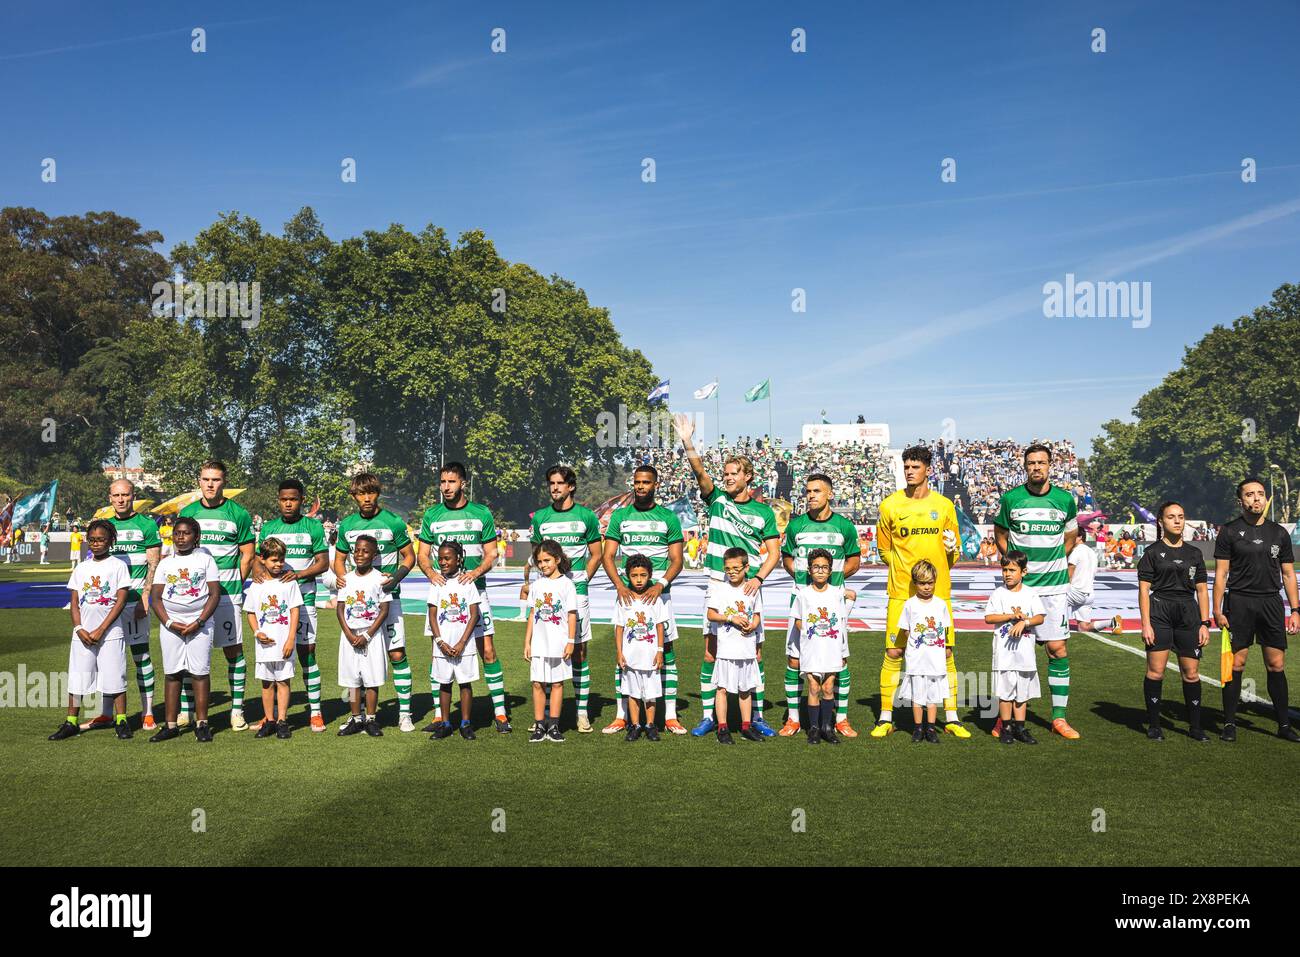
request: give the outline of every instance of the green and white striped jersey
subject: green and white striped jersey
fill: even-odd
[[[271,538],[276,538],[286,546],[286,563],[289,569],[299,573],[311,565],[317,554],[328,553],[328,546],[321,521],[301,515],[296,522],[290,523],[278,517],[265,522],[260,531],[259,543]],[[304,604],[310,607],[314,604],[316,592],[316,575],[306,579],[300,579],[298,585]]]
[[[561,512],[550,506],[535,511],[532,519],[530,540],[533,546],[547,539],[555,540],[560,545],[571,564],[569,577],[574,583],[577,595],[588,595],[587,561],[590,553],[588,544],[601,541],[598,519],[591,510],[576,504]]]
[[[110,516],[109,520],[116,528],[116,540],[109,554],[119,557],[129,565],[131,585],[127,602],[136,603],[141,601],[143,583],[147,575],[147,550],[151,547],[161,548],[161,542],[156,523],[146,515],[135,514],[124,520]]]
[[[856,527],[842,515],[833,512],[826,521],[815,521],[806,513],[793,517],[786,528],[781,552],[791,557],[794,563],[796,585],[808,584],[807,556],[812,550],[825,549],[832,555],[832,569],[829,585],[836,587],[843,587],[845,558],[860,554],[860,546]]]
[[[243,580],[240,565],[240,546],[254,542],[250,516],[247,510],[233,500],[227,499],[215,508],[208,508],[201,499],[181,509],[180,517],[191,517],[198,521],[201,531],[199,545],[211,555],[217,567],[222,591],[235,604],[242,604]]]
[[[452,540],[460,543],[464,552],[464,569],[471,572],[482,564],[485,545],[497,538],[497,530],[490,509],[480,504],[468,502],[463,506],[454,510],[441,503],[425,510],[417,538],[434,549],[431,561],[436,570],[437,566],[436,547],[445,541]],[[488,575],[484,574],[475,580],[482,597],[486,595]]]
[[[1077,529],[1077,509],[1073,494],[1052,485],[1041,495],[1032,494],[1024,484],[1003,493],[994,525],[1008,530],[1008,548],[1024,551],[1028,558],[1028,568],[1023,581],[1040,595],[1054,595],[1066,593],[1070,584],[1064,542],[1066,533]]]
[[[715,485],[712,492],[705,500],[709,507],[708,547],[705,565],[710,579],[725,581],[724,554],[730,547],[741,547],[749,554],[749,566],[746,577],[754,577],[762,564],[762,545],[765,540],[779,537],[772,508],[752,498],[740,503],[734,501],[719,485]]]
[[[346,555],[351,555],[357,537],[364,534],[369,535],[376,539],[378,546],[378,553],[373,567],[385,575],[394,575],[399,565],[399,554],[401,549],[410,544],[405,522],[393,512],[381,507],[373,517],[366,518],[355,512],[341,520],[338,525],[336,545],[337,550]],[[394,599],[400,598],[400,585],[394,587],[390,593]]]
[[[635,555],[642,555],[649,559],[653,569],[651,584],[663,577],[669,565],[669,545],[684,541],[679,518],[671,509],[656,503],[651,509],[639,510],[634,504],[618,508],[611,513],[605,536],[619,543],[618,568],[622,579],[626,584],[627,580],[623,567],[627,559]],[[671,592],[671,585],[666,585],[661,593],[666,597]]]

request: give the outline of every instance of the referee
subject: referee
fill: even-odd
[[[1160,741],[1165,740],[1160,724],[1161,687],[1171,648],[1176,652],[1189,719],[1189,736],[1200,743],[1209,739],[1201,726],[1201,687],[1199,667],[1203,647],[1208,643],[1208,627],[1212,625],[1205,564],[1200,551],[1184,541],[1185,511],[1179,503],[1170,501],[1157,506],[1156,520],[1161,532],[1158,542],[1147,547],[1138,563],[1139,601],[1147,661],[1143,692],[1148,714],[1148,739]]]
[[[1220,739],[1231,742],[1236,740],[1235,717],[1241,689],[1241,678],[1251,644],[1257,640],[1261,644],[1267,670],[1267,688],[1274,705],[1280,738],[1300,743],[1300,735],[1291,727],[1285,661],[1287,635],[1300,631],[1300,614],[1292,543],[1284,527],[1264,517],[1268,499],[1261,479],[1248,478],[1237,485],[1237,495],[1243,514],[1222,527],[1215,544],[1216,575],[1214,585],[1214,603],[1218,625],[1230,633],[1234,659],[1232,680],[1223,686],[1224,725]],[[1284,583],[1291,612],[1286,618],[1279,592]]]

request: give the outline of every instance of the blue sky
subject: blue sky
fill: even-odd
[[[704,435],[713,435],[713,402],[694,403],[689,392],[718,376],[726,434],[766,432],[768,406],[741,402],[743,390],[770,375],[777,433],[794,440],[803,421],[851,421],[858,414],[892,424],[895,442],[939,434],[950,417],[959,436],[1068,437],[1086,447],[1105,419],[1123,416],[1203,332],[1263,304],[1282,281],[1300,281],[1300,60],[1294,53],[1300,10],[1290,2],[1234,6],[1190,3],[931,5],[741,3],[296,4],[174,3],[10,5],[0,20],[0,78],[8,94],[0,166],[4,205],[31,205],[56,215],[112,208],[164,233],[167,250],[230,209],[253,216],[274,231],[302,205],[312,205],[334,239],[395,223],[486,230],[502,255],[575,280],[672,384],[675,408],[703,411]],[[1045,319],[1042,285],[1070,273],[1081,279],[1151,282],[1151,326],[1140,330],[1124,319]],[[208,53],[190,52],[192,27],[207,29]],[[342,157],[357,158],[358,182],[340,182]],[[42,158],[58,160],[58,183],[40,182]],[[492,28],[506,29],[507,53],[489,52]],[[1257,160],[1258,182],[1241,182],[1242,158]],[[807,53],[790,51],[793,28],[807,29]],[[957,182],[939,181],[943,158],[957,160]],[[1092,28],[1106,29],[1106,53],[1090,52]],[[657,182],[641,182],[642,158],[655,158]],[[806,289],[807,312],[791,312],[793,288]]]

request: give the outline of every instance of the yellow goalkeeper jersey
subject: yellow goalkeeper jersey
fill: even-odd
[[[907,599],[912,593],[911,568],[922,559],[929,560],[937,570],[935,596],[949,600],[951,591],[950,559],[943,543],[943,532],[950,529],[960,543],[960,531],[954,506],[951,500],[932,489],[923,499],[908,498],[905,490],[896,491],[882,501],[876,535],[878,549],[889,570],[887,593],[890,599]]]

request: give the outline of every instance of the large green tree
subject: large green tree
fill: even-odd
[[[1134,409],[1135,422],[1107,421],[1089,462],[1094,492],[1103,509],[1125,509],[1130,498],[1146,505],[1166,497],[1181,500],[1191,516],[1221,521],[1234,511],[1233,496],[1236,483],[1249,474],[1275,480],[1278,517],[1287,521],[1296,516],[1300,474],[1300,306],[1300,286],[1285,284],[1275,291],[1270,302],[1227,326],[1216,326],[1186,351],[1181,366],[1140,399]]]

